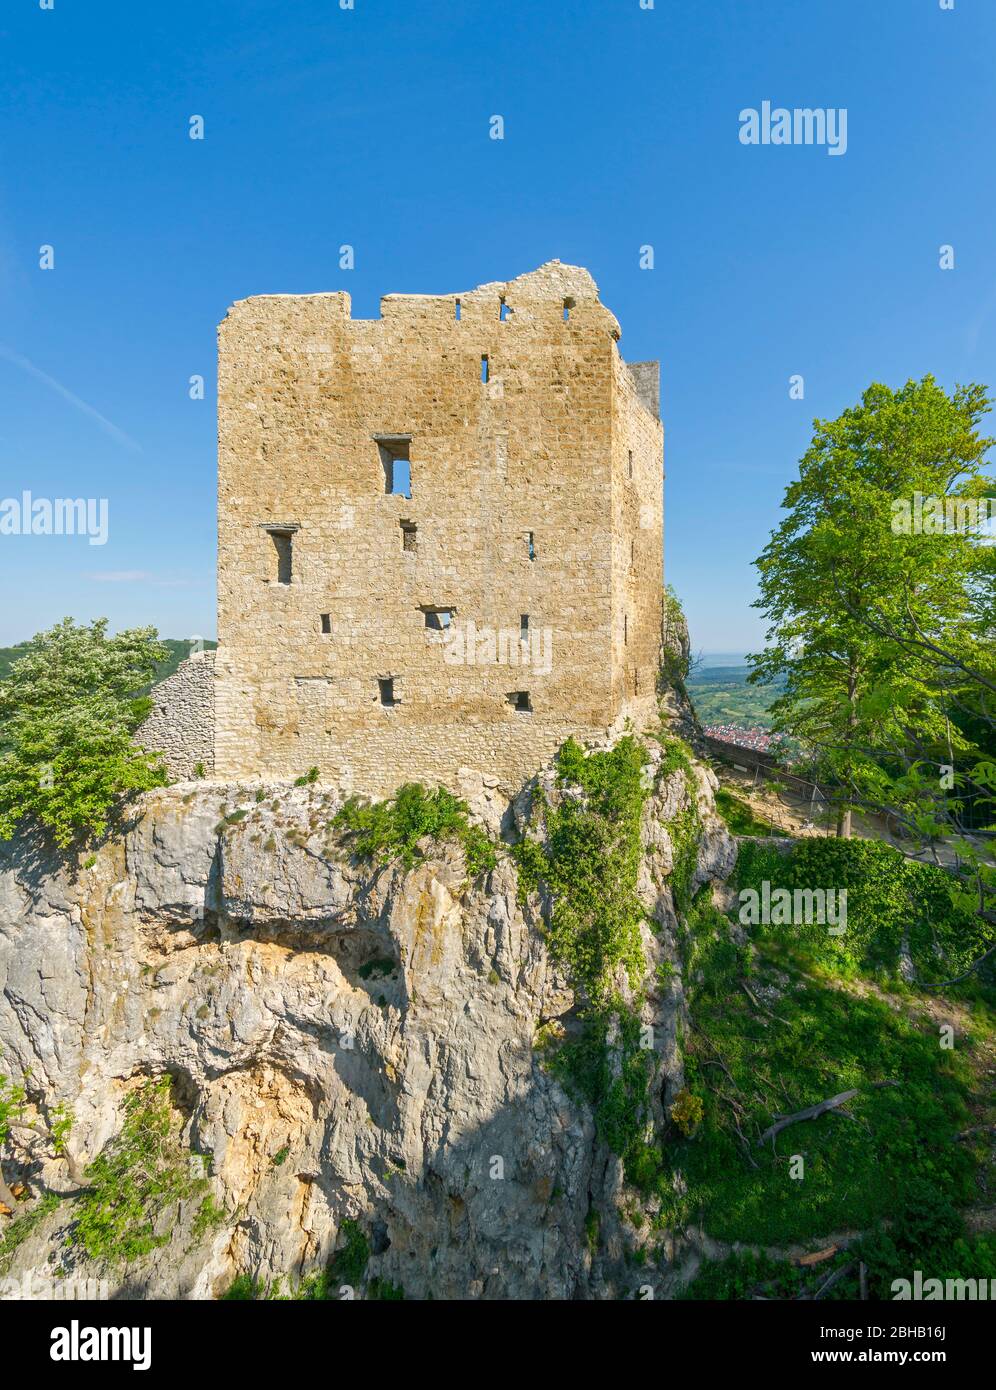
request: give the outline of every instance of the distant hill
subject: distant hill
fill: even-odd
[[[176,670],[182,660],[190,654],[190,644],[189,640],[168,639],[162,638],[161,642],[169,651],[169,657],[157,667],[154,684],[164,680]],[[11,647],[0,648],[0,679],[7,677],[14,662],[27,654],[31,649],[31,642],[24,642]],[[203,647],[208,650],[216,650],[217,642],[204,640]]]
[[[706,725],[731,724],[745,728],[770,728],[771,721],[766,709],[780,694],[780,685],[751,686],[746,683],[749,669],[746,665],[699,667],[691,673],[685,683],[701,722]]]

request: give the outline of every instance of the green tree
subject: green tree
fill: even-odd
[[[753,684],[784,678],[784,690],[772,707],[774,729],[796,739],[816,757],[819,772],[840,788],[838,835],[849,836],[853,806],[911,811],[904,779],[938,781],[940,763],[969,762],[979,753],[952,714],[965,680],[951,678],[950,654],[979,652],[992,557],[976,531],[902,529],[916,497],[969,500],[986,495],[985,455],[992,442],[977,430],[991,403],[983,386],[958,387],[950,396],[929,376],[894,391],[876,383],[834,421],[816,421],[813,440],[782,503],[788,513],[758,560],[761,596],[756,604],[769,620],[766,651],[750,657]],[[917,633],[942,640],[941,656],[910,641]],[[934,833],[913,816],[910,821],[915,833]]]
[[[68,618],[32,639],[28,654],[13,664],[9,676],[0,683],[0,837],[9,838],[24,817],[32,817],[48,829],[59,846],[67,847],[80,832],[102,833],[110,806],[119,794],[165,784],[166,775],[159,756],[132,745],[131,737],[150,707],[149,699],[136,693],[149,685],[156,665],[167,656],[153,628],[132,629],[108,638],[106,618],[84,626]]]

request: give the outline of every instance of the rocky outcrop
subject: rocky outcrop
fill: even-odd
[[[520,901],[514,862],[500,851],[495,869],[471,880],[459,846],[424,842],[422,862],[371,866],[352,858],[330,827],[340,797],[322,787],[225,787],[197,782],[147,794],[95,855],[73,866],[26,837],[0,847],[0,1043],[4,1072],[23,1079],[41,1114],[61,1101],[76,1117],[70,1145],[81,1162],[91,1161],[120,1127],[124,1098],[143,1077],[171,1077],[187,1145],[211,1158],[211,1189],[224,1218],[203,1231],[192,1201],[170,1216],[170,1242],[125,1271],[100,1270],[111,1296],[209,1298],[240,1276],[293,1279],[328,1262],[348,1220],[361,1226],[371,1247],[367,1274],[403,1288],[407,1297],[523,1299],[629,1296],[650,1277],[628,1259],[644,1237],[622,1215],[627,1201],[620,1160],[596,1140],[592,1118],[542,1066],[536,1035],[576,1005],[569,981],[546,952],[539,900]],[[678,1029],[683,1004],[670,878],[674,852],[667,825],[689,800],[681,773],[655,781],[644,815],[640,897],[655,926],[644,929],[649,989],[643,1008],[660,1054],[656,1115],[682,1082]],[[41,1220],[8,1261],[7,1280],[58,1267],[86,1274],[64,1240],[73,1210],[67,1203]],[[725,876],[736,852],[713,807],[711,774],[701,770],[695,792],[700,830],[696,883]],[[67,1186],[65,1170],[38,1136],[19,1136],[12,1173],[33,1192]],[[490,828],[510,828],[516,814],[486,781],[470,787]],[[603,1232],[596,1254],[589,1238],[594,1213]],[[676,968],[663,984],[654,966],[666,958]],[[661,746],[648,739],[653,774]]]

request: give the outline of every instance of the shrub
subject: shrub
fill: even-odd
[[[677,1095],[672,1105],[670,1113],[671,1120],[686,1138],[692,1136],[704,1117],[704,1104],[700,1098],[684,1088]]]
[[[91,1259],[113,1265],[124,1265],[169,1242],[173,1231],[156,1232],[169,1208],[204,1191],[208,1178],[192,1173],[189,1153],[179,1141],[180,1124],[171,1104],[169,1077],[147,1082],[126,1098],[123,1128],[86,1170],[87,1188],[77,1201],[69,1242],[83,1248]],[[197,1220],[205,1214],[203,1204]],[[213,1219],[210,1208],[205,1220]]]
[[[852,969],[896,971],[905,936],[918,978],[927,983],[953,977],[966,969],[996,940],[996,931],[959,902],[954,880],[944,869],[907,858],[897,850],[879,841],[830,838],[806,838],[795,843],[788,855],[781,855],[768,846],[742,844],[736,871],[738,887],[759,889],[763,881],[788,890],[821,888],[847,889],[847,925],[845,934],[831,938],[824,925],[792,926],[793,937],[816,959],[839,968],[842,964]],[[762,935],[784,934],[786,927],[770,926],[755,929]]]
[[[399,857],[406,868],[412,867],[419,855],[416,843],[425,836],[438,840],[455,839],[462,844],[471,876],[494,868],[496,861],[495,847],[482,830],[468,822],[466,804],[442,787],[427,791],[421,784],[409,783],[401,786],[393,799],[370,802],[354,796],[342,806],[333,819],[333,827],[345,832],[358,858],[385,862]]]

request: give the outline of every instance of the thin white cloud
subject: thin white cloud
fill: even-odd
[[[121,583],[152,582],[155,578],[150,572],[135,570],[120,570],[118,571],[100,571],[90,573],[87,577],[97,582],[108,583]]]
[[[138,570],[113,570],[89,572],[85,577],[92,581],[102,583],[119,583],[148,584],[161,588],[183,588],[194,587],[203,582],[185,578],[176,578],[157,575],[153,572]]]
[[[48,386],[77,409],[96,421],[102,429],[126,447],[138,452],[142,452],[141,446],[127,434],[86,402],[70,391],[59,382],[27,359],[10,349],[5,344],[0,344],[0,356],[17,366]]]

